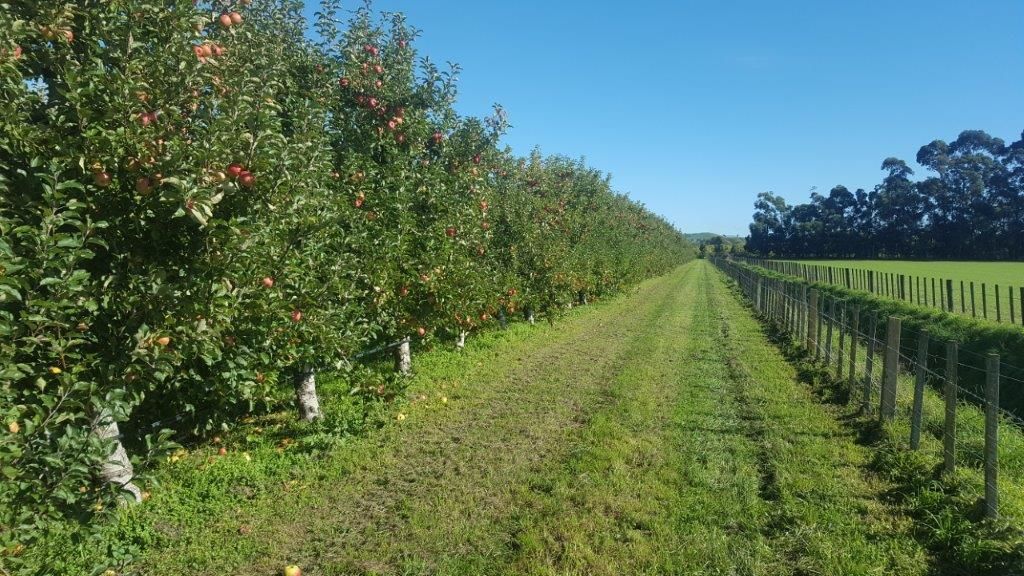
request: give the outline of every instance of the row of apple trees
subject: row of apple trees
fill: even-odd
[[[498,142],[507,125],[501,109],[484,121],[455,113],[454,70],[439,70],[414,49],[415,33],[399,15],[377,15],[366,6],[342,23],[335,1],[325,2],[310,40],[299,2],[284,0],[155,1],[111,0],[100,2],[17,2],[0,9],[0,422],[0,549],[9,549],[56,519],[87,516],[96,496],[81,487],[111,484],[110,499],[131,489],[131,463],[118,439],[119,427],[145,431],[154,420],[172,421],[176,432],[203,433],[242,414],[273,409],[274,391],[297,384],[303,417],[317,417],[313,372],[335,369],[366,348],[409,337],[414,345],[465,338],[465,334],[514,316],[552,315],[574,302],[614,293],[648,276],[663,273],[691,256],[691,248],[671,225],[611,189],[604,175],[576,161],[537,154],[517,159]],[[146,439],[154,447],[169,430]]]

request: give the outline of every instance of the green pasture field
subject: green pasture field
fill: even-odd
[[[864,269],[906,275],[968,281],[973,281],[977,285],[981,284],[1019,287],[1024,285],[1024,262],[984,262],[962,261],[921,261],[899,260],[785,260],[811,264]]]

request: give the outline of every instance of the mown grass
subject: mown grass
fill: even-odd
[[[1016,327],[1024,326],[1024,304],[1021,297],[1021,289],[1024,285],[1024,263],[1018,262],[913,261],[907,260],[794,260],[807,264],[866,270],[896,275],[906,275],[905,300],[898,299],[898,285],[894,283],[886,284],[883,278],[876,279],[876,291],[879,295],[890,291],[888,297],[925,308],[946,310],[945,293],[945,280],[952,280],[952,308],[947,310],[959,315]]]
[[[1024,285],[1024,263],[1020,262],[933,261],[900,260],[790,260],[790,261],[829,266],[866,269],[882,272],[934,278],[951,279],[958,282],[962,280],[968,282],[973,281],[980,290],[980,283],[985,283],[990,287],[995,285],[1020,287]]]
[[[957,468],[953,475],[945,474],[942,469],[945,404],[938,378],[930,377],[923,397],[921,449],[911,452],[909,444],[915,377],[903,367],[898,377],[896,419],[883,426],[878,421],[882,357],[877,352],[870,392],[871,414],[862,409],[867,347],[864,341],[857,341],[854,387],[849,386],[849,336],[845,340],[843,378],[837,379],[839,332],[837,327],[832,334],[833,363],[827,367],[823,363],[824,353],[817,363],[792,335],[777,331],[773,336],[800,370],[802,380],[811,384],[821,397],[835,404],[847,428],[858,435],[862,443],[873,448],[870,468],[892,485],[885,497],[914,519],[913,535],[930,553],[934,560],[933,572],[943,574],[1024,574],[1024,445],[1024,432],[1010,420],[1002,421],[998,446],[1000,466],[999,488],[1001,517],[997,520],[986,519],[984,513],[984,414],[976,402],[961,395],[957,410],[956,444]],[[909,359],[916,355],[906,345],[901,352]],[[826,333],[821,335],[823,349],[827,343]],[[932,364],[931,369],[941,372],[941,368]]]
[[[926,574],[935,562],[902,509],[887,497],[899,484],[870,470],[873,452],[796,378],[797,373],[707,263],[692,263],[670,275],[644,284],[634,295],[576,310],[556,326],[518,325],[471,340],[464,352],[438,350],[417,356],[414,377],[392,402],[370,400],[339,379],[322,382],[328,422],[297,426],[286,413],[260,419],[223,438],[229,454],[216,457],[217,446],[201,446],[160,469],[149,503],[118,511],[98,540],[31,551],[50,559],[50,573],[90,574],[110,567],[122,574],[212,573],[269,575],[294,562],[309,575],[372,574]]]

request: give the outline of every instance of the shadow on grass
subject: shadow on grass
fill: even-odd
[[[847,381],[838,380],[779,327],[759,314],[733,284],[734,293],[743,301],[748,311],[760,320],[765,334],[797,371],[797,376],[821,402],[834,407],[838,421],[855,436],[858,443],[871,448],[873,456],[868,466],[868,472],[884,479],[890,487],[881,494],[884,501],[902,511],[914,521],[913,537],[931,554],[929,573],[938,576],[1003,576],[1024,575],[1024,530],[1004,520],[985,519],[983,499],[977,497],[976,490],[964,476],[944,474],[941,464],[921,453],[908,450],[874,417],[860,405],[859,390],[851,390]]]

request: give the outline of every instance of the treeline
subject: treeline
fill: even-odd
[[[301,3],[290,0],[172,2],[125,1],[90,3],[19,2],[0,10],[0,422],[0,551],[17,549],[65,518],[86,521],[134,487],[132,467],[159,453],[169,437],[220,429],[241,415],[277,409],[294,401],[303,420],[320,417],[314,374],[345,368],[361,351],[409,338],[413,346],[464,341],[467,333],[514,317],[555,316],[574,303],[610,295],[695,256],[693,247],[668,222],[612,190],[605,174],[563,157],[515,157],[499,140],[508,123],[500,108],[489,119],[463,118],[454,111],[456,69],[440,70],[415,50],[416,33],[398,13],[380,17],[364,6],[346,24],[337,0],[325,1],[314,24],[319,41],[309,41]],[[375,388],[352,386],[378,401]],[[397,360],[407,367],[408,339]]]
[[[790,206],[779,196],[767,191],[758,195],[746,247],[749,252],[764,256],[804,258],[905,258],[975,260],[1024,259],[1024,137],[1009,145],[984,131],[963,131],[952,143],[936,140],[920,148],[915,160],[933,174],[922,180],[913,180],[914,172],[903,160],[888,157],[880,166],[887,176],[870,191],[859,189],[853,192],[841,185],[832,189],[827,196],[814,192],[809,203]]]

